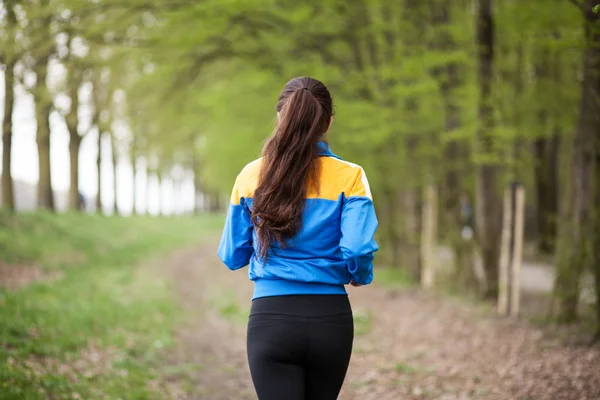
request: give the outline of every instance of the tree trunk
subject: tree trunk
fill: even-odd
[[[2,122],[3,131],[2,140],[3,144],[2,185],[2,205],[11,211],[15,211],[14,187],[12,177],[11,165],[12,145],[12,119],[14,103],[14,69],[15,63],[12,59],[7,61],[4,73],[4,79],[5,89],[3,123]]]
[[[592,248],[593,252],[592,261],[595,284],[596,303],[595,305],[596,311],[597,333],[596,331],[595,341],[600,341],[600,128],[596,135],[597,139],[596,140],[597,145],[596,152],[595,190],[595,213],[594,242]]]
[[[202,185],[200,177],[200,173],[195,168],[194,171],[194,192],[195,196],[194,201],[194,213],[197,215],[201,214],[204,210],[203,209],[203,205],[200,204],[200,199],[202,195]]]
[[[445,170],[444,178],[444,189],[441,193],[444,198],[444,209],[441,215],[443,223],[443,234],[450,245],[454,256],[453,275],[454,283],[458,288],[470,290],[477,290],[477,280],[474,273],[472,260],[470,256],[472,252],[472,240],[463,238],[461,233],[464,222],[461,216],[461,197],[465,196],[464,182],[468,180],[469,169],[465,167],[469,157],[467,145],[459,140],[450,140],[445,148],[443,153]],[[460,117],[461,108],[457,99],[457,91],[464,82],[464,67],[458,62],[451,62],[434,72],[439,81],[440,88],[445,114],[444,130],[448,133],[452,133],[461,127]],[[447,25],[451,23],[450,13],[452,5],[448,2],[444,1],[435,5],[433,23],[437,25]],[[457,44],[452,35],[448,35],[444,33],[439,36],[439,50],[451,52],[457,50]]]
[[[34,95],[36,106],[36,113],[37,127],[36,138],[38,150],[39,162],[39,177],[37,198],[38,208],[55,211],[54,201],[51,180],[50,141],[50,134],[51,132],[49,119],[52,107],[52,101],[51,96],[48,90],[46,81],[48,65],[49,53],[45,56],[39,58],[35,68],[36,76],[36,85],[34,91]]]
[[[99,215],[103,213],[102,204],[102,197],[101,199],[102,191],[102,140],[103,134],[99,126],[98,128],[97,151],[96,165],[97,167],[97,188],[96,207],[96,211]]]
[[[550,137],[537,139],[534,143],[534,151],[536,160],[535,171],[535,180],[537,196],[537,203],[539,240],[539,252],[546,254],[553,254],[555,247],[557,229],[558,209],[558,148],[559,138],[557,130],[552,132]]]
[[[499,167],[485,162],[477,167],[476,185],[477,198],[476,207],[476,227],[486,279],[486,297],[496,298],[498,291],[498,268],[499,248],[501,229],[501,206],[498,183]],[[494,152],[493,138],[494,122],[492,99],[493,64],[494,46],[494,28],[492,10],[492,0],[479,0],[479,6],[477,18],[477,39],[479,64],[478,73],[480,94],[478,114],[479,120],[477,131],[477,144],[479,153],[488,155]]]
[[[38,108],[40,109],[37,114],[38,131],[37,142],[39,157],[39,172],[38,195],[38,208],[54,211],[55,208],[51,180],[50,142],[50,127],[49,123],[50,111],[50,106],[41,104]]]
[[[595,213],[594,242],[592,247],[593,253],[591,258],[593,267],[593,272],[595,283],[596,305],[595,303],[596,313],[596,317],[597,331],[594,340],[596,342],[600,342],[600,125],[596,129],[596,155],[595,176],[593,182],[595,182]],[[600,95],[600,78],[596,83],[597,90],[597,95]],[[600,29],[600,22],[596,22],[596,30]],[[600,45],[600,38],[597,37],[597,45]],[[600,69],[598,69],[596,74],[600,74]]]
[[[118,173],[117,169],[118,163],[117,150],[116,141],[114,133],[111,133],[110,137],[111,141],[111,153],[113,173],[113,179],[114,211],[114,215],[121,215],[118,202]]]
[[[437,259],[438,250],[437,237],[437,233],[438,229],[437,224],[438,219],[437,210],[438,195],[436,186],[432,184],[428,184],[425,188],[425,192],[423,196],[422,216],[421,243],[421,253],[420,257],[421,265],[421,286],[426,289],[434,287],[436,269],[438,264]]]
[[[79,195],[79,151],[82,139],[78,131],[79,119],[78,115],[79,105],[79,88],[82,82],[80,73],[72,65],[68,75],[69,93],[71,104],[70,109],[65,119],[70,139],[69,149],[70,153],[70,178],[69,201],[69,206],[71,210],[76,211],[81,210],[81,203]]]
[[[71,135],[69,146],[70,164],[70,179],[71,183],[69,193],[69,201],[70,209],[74,211],[80,211],[83,205],[80,200],[79,191],[79,152],[82,140],[79,135]]]
[[[583,76],[578,121],[574,139],[571,167],[572,188],[568,194],[566,218],[561,227],[555,292],[559,300],[559,319],[565,322],[575,321],[577,314],[581,275],[591,258],[586,254],[588,248],[593,247],[593,213],[593,177],[596,160],[596,138],[600,129],[600,119],[597,114],[600,107],[600,16],[592,12],[592,7],[596,5],[597,0],[585,0],[584,5],[584,16],[585,48],[583,55]]]
[[[550,123],[551,119],[545,106],[541,105],[538,114],[538,120],[542,130],[533,144],[535,159],[534,173],[537,198],[538,246],[539,251],[544,254],[554,254],[555,246],[557,231],[558,209],[558,150],[559,138],[558,125],[551,128]],[[545,83],[559,85],[559,69],[560,59],[557,54],[554,65],[550,66],[550,51],[545,49],[539,57],[539,62],[536,66],[536,77],[540,86],[539,95],[543,96]],[[550,70],[552,70],[552,80],[550,80]]]
[[[157,184],[158,190],[157,198],[158,202],[158,212],[157,212],[159,216],[163,216],[164,214],[163,207],[163,203],[162,192],[163,194],[162,187],[162,174],[159,170],[156,173]]]
[[[422,197],[419,188],[406,188],[401,194],[403,209],[401,216],[404,226],[404,231],[402,243],[402,250],[399,255],[401,260],[400,263],[415,281],[419,282],[421,278],[421,265],[422,261],[420,256],[422,203]]]
[[[138,201],[136,197],[137,193],[137,144],[135,134],[132,141],[131,156],[130,162],[132,169],[132,176],[133,180],[132,185],[132,215],[137,215],[138,213],[136,202]]]

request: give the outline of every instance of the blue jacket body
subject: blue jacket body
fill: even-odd
[[[262,160],[257,160],[247,165],[237,177],[233,190],[223,233],[218,252],[219,257],[229,269],[236,270],[249,265],[249,277],[254,283],[254,299],[261,297],[304,294],[346,294],[345,285],[352,281],[366,285],[373,281],[373,265],[374,253],[379,249],[374,237],[378,224],[365,171],[360,166],[342,160],[331,151],[325,143],[319,145],[320,179],[319,189],[309,188],[300,232],[284,246],[274,246],[265,262],[255,257],[255,232],[250,217],[253,194],[257,186]]]

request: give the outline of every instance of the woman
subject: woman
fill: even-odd
[[[344,285],[362,286],[370,283],[373,278],[372,262],[378,247],[373,238],[378,225],[367,179],[361,166],[343,161],[331,152],[324,139],[333,119],[333,106],[329,90],[320,82],[306,76],[289,81],[281,93],[277,106],[277,127],[265,146],[262,158],[247,165],[237,177],[231,199],[231,203],[218,253],[222,261],[233,271],[249,264],[249,277],[254,283],[254,293],[248,326],[247,341],[248,358],[253,382],[260,400],[335,400],[342,386],[351,355],[354,331],[351,306]]]

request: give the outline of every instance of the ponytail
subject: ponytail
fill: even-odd
[[[261,260],[267,261],[269,249],[275,244],[282,246],[301,229],[307,189],[312,185],[318,186],[318,175],[317,148],[329,126],[332,113],[332,101],[328,90],[322,83],[311,78],[296,78],[289,82],[281,93],[277,107],[278,119],[274,133],[267,142],[263,150],[263,159],[258,186],[254,195],[251,218],[256,229],[258,256]]]

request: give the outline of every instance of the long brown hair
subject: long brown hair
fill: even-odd
[[[326,86],[318,80],[307,77],[299,77],[288,82],[281,93],[277,105],[278,118],[275,130],[263,149],[263,159],[258,186],[254,194],[252,209],[252,221],[256,228],[258,257],[266,262],[269,250],[275,243],[284,246],[286,241],[296,235],[301,227],[307,189],[309,185],[315,185],[318,189],[318,143],[322,140],[329,127],[333,111],[332,98]]]

